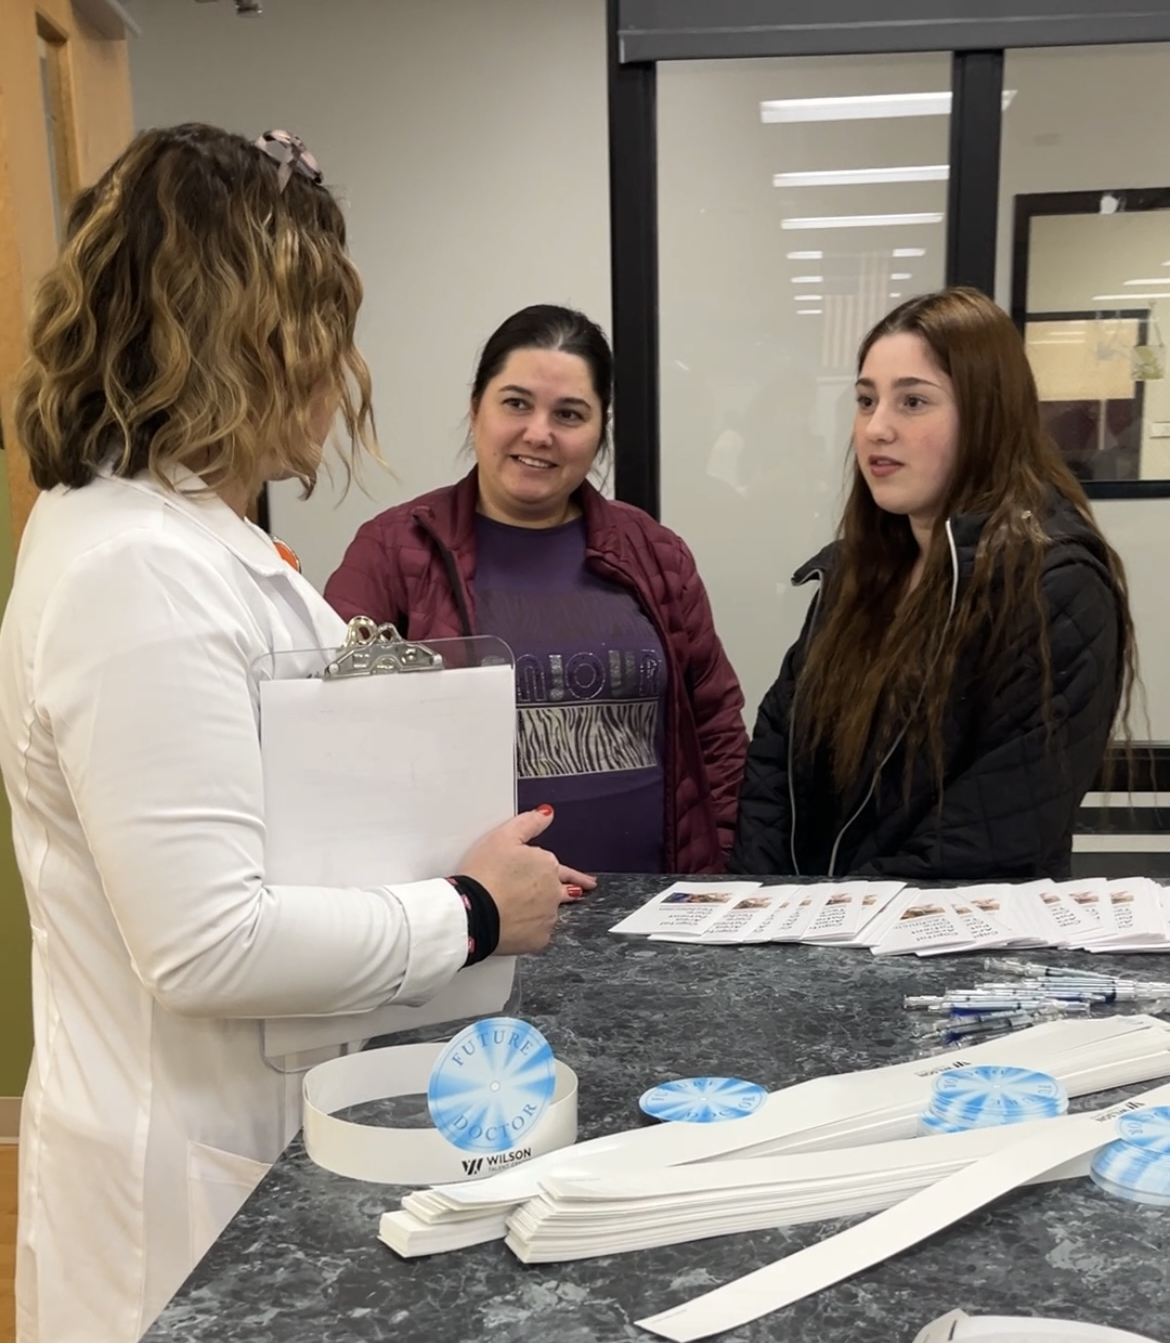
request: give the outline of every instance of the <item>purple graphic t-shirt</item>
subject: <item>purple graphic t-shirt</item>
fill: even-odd
[[[518,710],[518,806],[524,811],[547,801],[557,812],[542,840],[565,864],[587,871],[660,872],[663,864],[664,796],[664,730],[667,665],[656,631],[631,594],[585,569],[586,532],[583,518],[549,530],[516,527],[477,517],[476,609],[478,631],[504,639],[515,654]]]

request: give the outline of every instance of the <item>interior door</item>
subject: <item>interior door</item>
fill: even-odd
[[[12,421],[13,385],[25,353],[25,327],[36,283],[55,257],[63,216],[75,191],[94,180],[133,134],[127,43],[131,21],[113,0],[0,0],[0,419],[9,488],[13,545],[17,544],[36,494]]]

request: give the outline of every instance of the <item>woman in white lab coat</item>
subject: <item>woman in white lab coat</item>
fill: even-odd
[[[520,816],[472,849],[455,878],[360,890],[266,885],[256,660],[272,652],[338,645],[344,625],[244,512],[265,480],[296,477],[311,487],[335,416],[356,451],[367,437],[370,380],[352,339],[362,286],[346,254],[343,217],[302,143],[280,132],[253,143],[205,126],[145,132],[73,207],[62,256],[38,292],[16,418],[38,487],[0,637],[0,756],[32,926],[35,1050],[22,1113],[17,1278],[18,1343],[134,1343],[298,1128],[297,1080],[274,1071],[262,1057],[259,1018],[355,1012],[427,999],[484,953],[536,951],[549,940],[567,877],[551,854],[528,844],[548,822],[537,812]]]

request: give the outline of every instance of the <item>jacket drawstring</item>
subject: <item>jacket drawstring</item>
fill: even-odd
[[[456,604],[464,638],[470,638],[474,636],[464,585],[453,554],[440,538],[428,519],[419,513],[414,518],[430,537],[438,551],[448,577]]]
[[[840,846],[847,831],[862,814],[872,798],[880,775],[905,737],[909,724],[909,715],[901,730],[896,736],[874,772],[865,796],[857,808],[841,828],[831,850],[827,876],[833,877]],[[945,526],[952,569],[951,600],[943,632],[944,639],[953,617],[957,603],[959,584],[959,566],[957,548],[952,528],[952,520],[948,519]]]

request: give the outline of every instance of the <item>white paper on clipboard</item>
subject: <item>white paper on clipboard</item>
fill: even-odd
[[[434,669],[385,670],[381,667],[305,678],[303,654],[274,655],[260,690],[262,760],[264,773],[266,879],[274,884],[381,887],[454,873],[471,843],[515,814],[516,688],[510,650],[500,640],[478,637],[393,647],[422,650],[443,665]],[[514,957],[494,957],[461,973],[428,1003],[415,1007],[392,1005],[368,1013],[266,1020],[263,1047],[270,1058],[354,1043],[377,1036],[499,1011],[508,1000],[514,980]],[[337,668],[341,659],[331,650],[322,650],[321,665]],[[283,678],[281,660],[286,657],[296,679]]]

